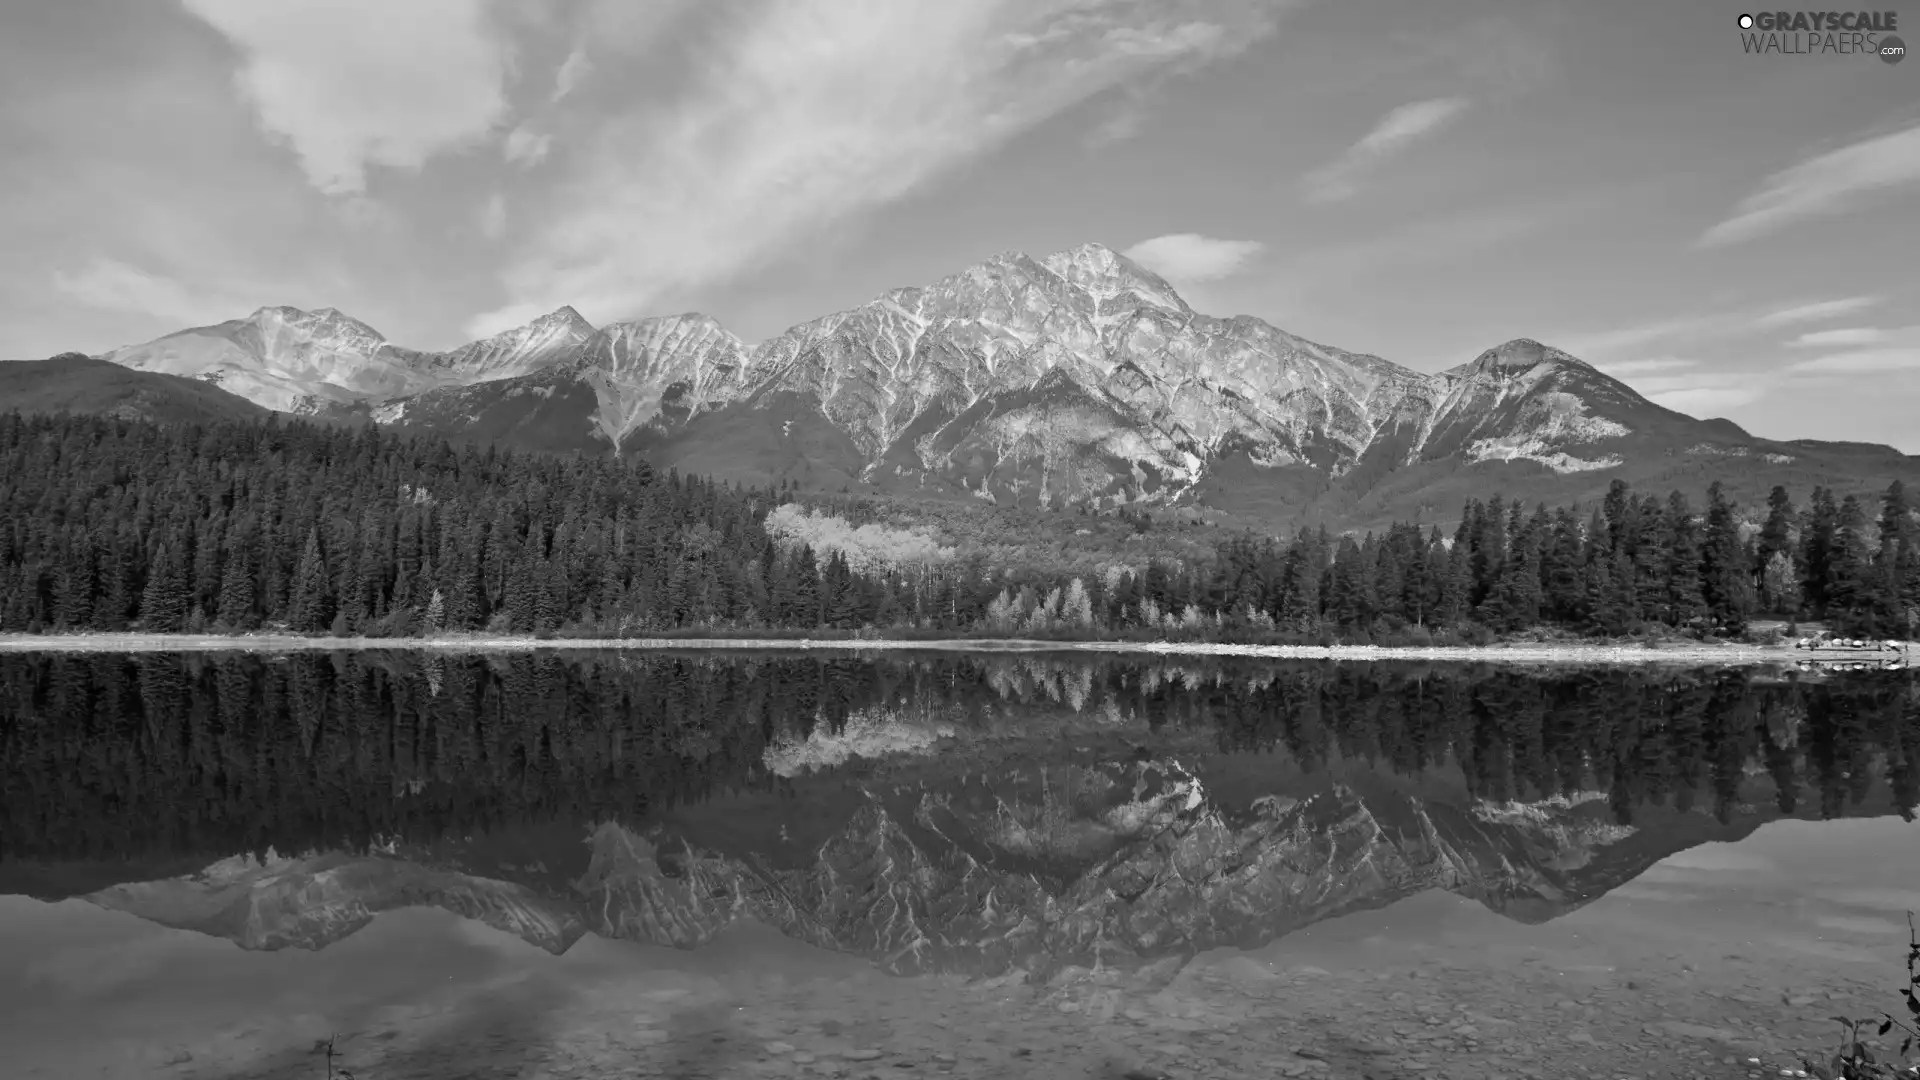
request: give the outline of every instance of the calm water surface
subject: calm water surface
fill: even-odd
[[[312,1044],[331,1034],[354,1076],[1037,1076],[1744,1076],[1787,1059],[1836,1008],[1891,1008],[1908,907],[1920,907],[1920,690],[1911,674],[1605,668],[1549,671],[1458,665],[1041,657],[552,654],[461,656],[366,653],[0,656],[0,1021],[24,1076],[322,1076]]]

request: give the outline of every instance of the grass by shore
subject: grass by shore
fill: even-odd
[[[427,650],[459,653],[546,650],[745,650],[924,651],[994,653],[1080,652],[1353,660],[1438,660],[1534,663],[1581,663],[1776,664],[1808,659],[1877,662],[1920,658],[1920,643],[1908,642],[1903,652],[1804,651],[1788,646],[1687,640],[1638,644],[1595,642],[1516,642],[1474,646],[1264,645],[1185,641],[1093,641],[974,638],[919,640],[855,638],[729,638],[715,637],[579,638],[460,634],[399,638],[341,637],[280,634],[231,635],[129,632],[125,633],[0,634],[0,651],[108,652],[356,650]]]

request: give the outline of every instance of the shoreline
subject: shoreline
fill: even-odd
[[[1053,641],[1033,639],[953,639],[669,638],[583,639],[483,636],[412,638],[325,637],[298,635],[205,635],[126,632],[66,634],[0,634],[0,652],[146,652],[433,651],[461,653],[598,650],[640,652],[689,651],[785,651],[1043,653],[1081,652],[1181,656],[1224,656],[1281,659],[1363,660],[1428,660],[1531,663],[1700,664],[1762,665],[1813,659],[1832,663],[1910,661],[1920,654],[1920,643],[1907,642],[1901,651],[1798,650],[1786,645],[1682,643],[1651,646],[1565,643],[1521,643],[1480,646],[1269,645],[1156,641]]]

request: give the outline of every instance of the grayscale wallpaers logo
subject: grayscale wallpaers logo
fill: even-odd
[[[1775,11],[1739,15],[1738,20],[1743,51],[1753,54],[1805,55],[1841,54],[1874,56],[1889,65],[1899,63],[1907,53],[1903,41],[1896,34],[1898,23],[1897,12]]]

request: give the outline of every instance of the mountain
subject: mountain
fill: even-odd
[[[106,354],[115,363],[209,379],[266,406],[322,416],[358,415],[439,437],[487,440],[539,451],[642,454],[657,464],[755,484],[776,480],[1045,509],[1194,504],[1265,522],[1314,517],[1357,523],[1451,515],[1465,498],[1499,490],[1528,499],[1594,499],[1617,477],[1642,487],[1696,489],[1721,478],[1743,502],[1756,503],[1773,483],[1874,492],[1896,477],[1920,482],[1920,460],[1885,447],[1759,440],[1726,420],[1703,421],[1661,407],[1580,359],[1526,337],[1509,341],[1460,366],[1433,375],[1302,339],[1246,315],[1222,319],[1193,311],[1165,280],[1109,249],[1094,243],[1039,259],[1008,252],[925,287],[904,288],[749,346],[706,315],[682,314],[592,328],[568,307],[509,333],[439,355],[402,350],[339,312],[275,309]]]
[[[137,371],[74,352],[43,360],[0,363],[0,407],[28,412],[92,414],[175,423],[207,423],[219,420],[253,420],[267,415],[266,408],[203,381],[152,372]]]
[[[1458,801],[1421,792],[1389,774],[1358,768],[1303,795],[1223,796],[1174,758],[1012,770],[937,781],[817,785],[801,798],[839,807],[826,826],[791,811],[788,796],[736,796],[641,830],[607,822],[559,843],[544,833],[516,847],[513,827],[430,847],[391,846],[384,854],[226,859],[190,876],[112,886],[84,896],[89,902],[255,949],[321,948],[363,927],[379,911],[413,903],[445,907],[560,954],[584,933],[688,949],[705,943],[734,921],[749,917],[811,944],[866,957],[889,973],[1025,974],[1041,981],[1074,967],[1136,971],[1221,946],[1255,947],[1325,918],[1383,906],[1436,887],[1469,897],[1519,922],[1538,923],[1566,914],[1636,877],[1660,860],[1699,843],[1737,840],[1779,813],[1749,806],[1724,826],[1706,814],[1649,806],[1632,827],[1614,823],[1604,792],[1525,805]]]
[[[289,307],[262,307],[245,318],[178,332],[148,343],[112,350],[99,358],[125,367],[186,377],[210,382],[271,410],[303,415],[351,414],[439,387],[524,375],[570,354],[593,333],[590,325],[568,306],[523,327],[440,354],[395,346],[373,328],[330,307],[308,312]]]

